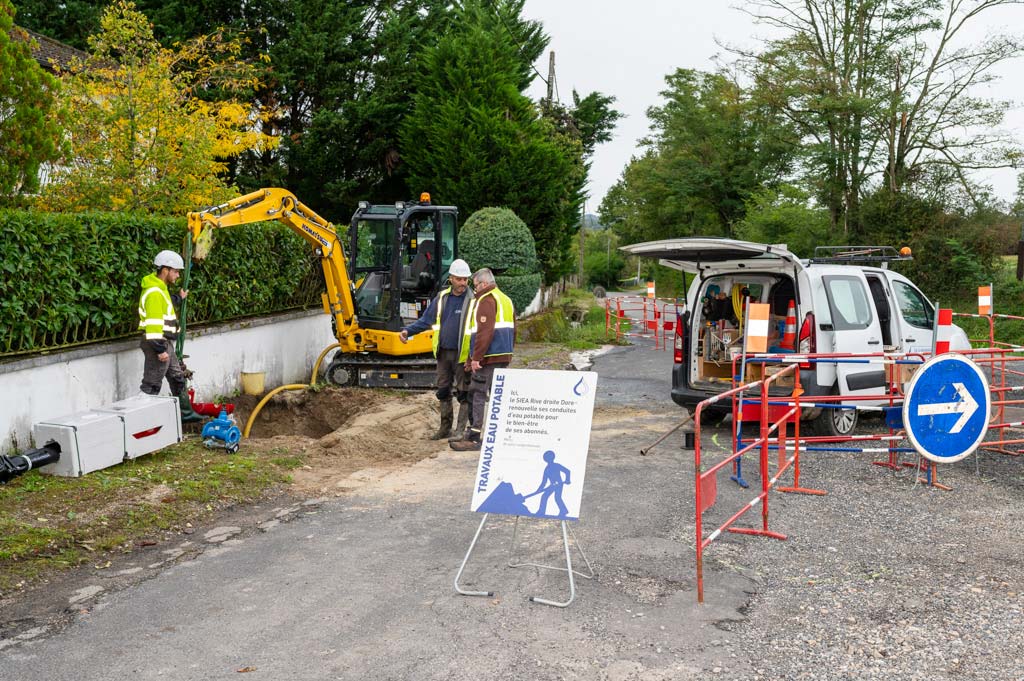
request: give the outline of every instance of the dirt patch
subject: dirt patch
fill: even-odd
[[[571,350],[562,345],[547,343],[529,343],[516,343],[511,368],[547,369],[556,370],[565,370],[571,363]]]
[[[243,447],[274,455],[290,453],[298,456],[302,463],[291,471],[295,493],[321,496],[342,494],[379,479],[398,468],[408,466],[448,450],[447,441],[432,441],[427,438],[438,426],[438,403],[432,392],[398,393],[371,389],[349,388],[324,388],[317,391],[305,390],[287,391],[275,396],[261,410]],[[569,362],[570,351],[561,345],[525,343],[517,346],[512,366],[516,368],[545,369],[564,369]],[[235,399],[236,420],[242,428],[261,397],[241,396]]]
[[[260,410],[250,432],[250,438],[256,439],[285,435],[295,435],[317,439],[329,434],[342,427],[358,415],[388,397],[379,391],[353,388],[326,387],[318,390],[297,390],[278,393]],[[242,429],[262,396],[242,395],[234,398],[236,421]]]
[[[379,478],[394,469],[433,456],[448,446],[446,441],[432,441],[427,438],[438,427],[438,403],[432,392],[400,393],[358,388],[325,388],[317,391],[306,390],[288,391],[275,396],[261,410],[254,421],[249,439],[243,441],[243,448],[265,453],[297,456],[302,463],[291,471],[295,493],[321,496],[342,494]],[[236,399],[236,419],[242,428],[260,398],[243,395]]]

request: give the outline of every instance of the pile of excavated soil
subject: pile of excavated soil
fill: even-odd
[[[308,390],[284,391],[276,395],[260,410],[250,432],[250,437],[254,439],[273,437],[283,435],[294,435],[317,439],[331,433],[345,425],[356,416],[388,397],[377,391],[365,389],[327,387],[316,391]],[[235,406],[235,419],[242,429],[262,396],[241,395],[233,399]]]
[[[241,447],[266,453],[299,455],[304,464],[292,471],[293,489],[300,494],[335,495],[354,489],[395,469],[434,456],[447,447],[447,441],[430,441],[428,436],[436,430],[438,422],[438,403],[432,392],[397,394],[378,390],[353,388],[326,388],[316,391],[306,390],[286,391],[275,396],[259,411],[248,438]],[[242,428],[261,397],[242,396],[235,399],[237,423]]]

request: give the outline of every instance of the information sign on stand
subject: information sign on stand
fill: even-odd
[[[588,372],[550,371],[506,369],[495,371],[490,400],[481,431],[482,444],[471,507],[476,512],[575,520],[579,518],[596,387],[597,374]]]
[[[593,571],[577,541],[576,546],[590,570],[590,575],[573,571],[569,545],[569,530],[566,520],[579,520],[598,375],[592,372],[499,369],[494,372],[489,402],[481,427],[481,449],[474,482],[471,510],[484,515],[455,578],[455,589],[460,594],[486,596],[493,592],[464,590],[459,584],[462,573],[490,513],[517,516],[512,543],[513,553],[520,516],[560,520],[567,567],[509,562],[510,567],[527,566],[564,571],[568,575],[570,594],[568,601],[558,602],[531,596],[530,601],[561,607],[569,606],[575,595],[574,574],[588,578],[593,577]]]

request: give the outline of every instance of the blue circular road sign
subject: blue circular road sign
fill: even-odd
[[[977,365],[962,355],[951,353],[934,357],[923,364],[914,374],[907,389],[903,407],[903,419],[908,437],[917,451],[929,460],[942,463],[959,461],[974,451],[985,438],[989,422],[991,405],[987,378]]]

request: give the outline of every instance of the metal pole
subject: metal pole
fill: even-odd
[[[495,595],[493,591],[471,591],[465,590],[460,587],[459,582],[465,567],[474,548],[487,520],[489,514],[485,513],[478,527],[471,543],[466,553],[454,580],[454,588],[459,594],[473,596],[483,596],[487,597]]]

